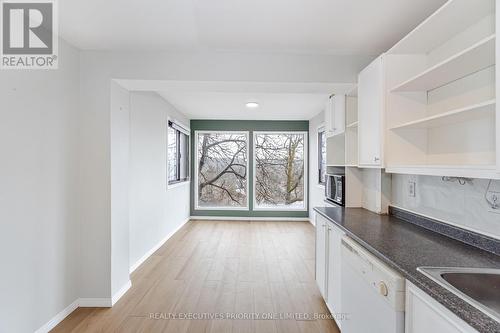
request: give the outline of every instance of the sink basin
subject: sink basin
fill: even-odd
[[[455,294],[494,319],[500,322],[500,269],[466,268],[421,267],[416,269],[446,289]]]

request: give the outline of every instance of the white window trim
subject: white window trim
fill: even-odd
[[[315,171],[318,171],[319,169],[319,149],[320,145],[319,138],[319,134],[321,131],[325,133],[324,135],[326,135],[326,125],[323,121],[318,127],[317,129],[316,136],[317,145],[317,149],[316,153],[318,154],[317,158],[318,166],[318,170]],[[319,182],[319,175],[316,175],[316,183],[317,187],[322,188],[324,189],[326,184],[324,183]]]
[[[253,177],[252,181],[253,191],[253,211],[297,211],[301,212],[304,211],[308,211],[308,156],[308,131],[254,131],[253,134],[252,155],[253,161]],[[304,208],[293,208],[284,206],[280,207],[258,207],[256,200],[256,160],[255,156],[256,137],[260,134],[303,134],[304,136],[304,201]]]
[[[249,163],[250,158],[249,154],[250,150],[250,139],[249,131],[228,131],[218,130],[214,131],[208,130],[195,130],[194,135],[194,150],[192,156],[194,156],[194,199],[195,203],[194,208],[195,211],[215,211],[219,210],[238,211],[249,211]],[[199,163],[198,156],[198,134],[244,134],[246,138],[247,159],[246,164],[247,171],[246,173],[247,177],[246,182],[246,206],[242,207],[224,206],[211,207],[199,206],[198,185],[198,172],[197,172]]]
[[[191,152],[189,153],[188,160],[188,179],[170,184],[169,177],[169,168],[168,149],[169,145],[168,138],[169,122],[172,122],[184,128],[187,133],[188,139],[188,143],[189,151],[191,150],[191,132],[190,128],[183,123],[171,117],[167,117],[167,123],[166,121],[167,131],[166,139],[167,147],[166,168],[167,186],[167,190],[173,189],[179,187],[190,184],[191,180]]]
[[[168,190],[172,189],[188,185],[192,182],[188,179],[188,180],[177,182],[170,184],[169,183],[167,188],[170,189]]]

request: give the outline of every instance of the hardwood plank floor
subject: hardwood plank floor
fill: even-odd
[[[339,333],[333,320],[308,320],[293,314],[329,314],[328,310],[317,289],[314,279],[314,228],[306,222],[190,221],[139,267],[131,276],[132,287],[113,308],[78,308],[56,327],[51,332],[163,332],[182,333],[201,332],[222,333],[226,332],[299,333],[312,332]],[[199,318],[172,318],[171,314],[188,316],[192,313]],[[214,314],[224,318],[213,318]]]

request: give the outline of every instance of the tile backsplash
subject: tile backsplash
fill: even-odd
[[[445,181],[440,177],[409,175],[402,175],[392,174],[392,205],[404,209],[440,220],[463,228],[477,232],[500,239],[500,209],[492,209],[484,197],[490,180],[482,179],[475,179],[462,185],[457,181]],[[490,198],[492,192],[497,192],[500,199],[500,180],[493,180],[490,187]],[[415,192],[412,196],[411,183],[415,184]]]

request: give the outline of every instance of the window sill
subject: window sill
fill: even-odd
[[[172,183],[167,185],[167,190],[172,189],[179,187],[180,187],[190,184],[190,180],[186,180],[188,181],[184,181]]]
[[[308,209],[303,207],[299,208],[292,208],[284,206],[272,207],[255,207],[254,205],[253,211],[266,212],[274,212],[278,211],[280,212],[284,211],[291,212],[306,212],[309,210]]]
[[[223,207],[225,206],[217,207],[199,207],[197,206],[193,209],[196,211],[249,211],[249,207]]]

